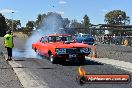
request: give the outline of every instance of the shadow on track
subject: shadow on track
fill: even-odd
[[[13,67],[16,68],[24,68],[35,69],[56,69],[54,68],[49,68],[47,67],[37,68],[25,67]]]
[[[105,65],[102,63],[96,62],[91,60],[87,60],[83,63],[75,62],[71,61],[73,62],[69,61],[67,61],[59,65],[68,66],[78,66],[91,65]]]
[[[86,59],[84,63],[80,63],[77,61],[73,61],[75,60],[71,61],[59,62],[55,63],[61,65],[66,66],[78,66],[83,65],[81,66],[88,65],[105,65],[103,64],[98,62],[94,62],[96,61]],[[28,52],[25,50],[17,50],[17,52],[23,54],[21,55],[22,57],[16,57],[17,59],[13,61],[29,61],[33,59],[29,58],[23,56],[25,56],[24,53],[24,52]],[[39,55],[37,55],[34,59],[35,60],[36,59],[40,59],[41,57],[41,60],[45,59],[49,60],[49,58]],[[51,63],[50,60],[49,63]],[[41,68],[44,69],[46,68]]]

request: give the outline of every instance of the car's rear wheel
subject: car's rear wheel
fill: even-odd
[[[51,63],[55,64],[56,62],[55,58],[51,53],[49,58]]]

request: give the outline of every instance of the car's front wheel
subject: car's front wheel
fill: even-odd
[[[82,64],[85,62],[85,57],[81,57],[83,58],[79,58],[79,63]]]
[[[51,53],[49,58],[51,63],[55,64],[56,62],[55,58]]]
[[[36,48],[35,50],[36,54],[39,56],[40,55],[38,50]]]

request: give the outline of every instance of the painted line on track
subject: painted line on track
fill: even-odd
[[[86,57],[86,59],[95,61],[101,63],[112,65],[116,67],[127,71],[132,72],[132,63],[123,61],[117,60],[106,58],[94,58],[94,59],[90,57]]]
[[[48,85],[48,84],[41,80],[35,75],[33,75],[30,71],[29,72],[27,68],[25,73],[24,69],[25,70],[26,69],[21,67],[24,67],[20,64],[12,60],[13,61],[8,61],[11,66],[16,74],[17,76],[24,88],[49,88]],[[7,59],[7,55],[5,54],[4,53],[5,59]]]

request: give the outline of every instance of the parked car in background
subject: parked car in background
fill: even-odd
[[[88,46],[90,45],[79,43],[77,43],[73,41],[73,37],[71,35],[65,34],[53,34],[45,36],[42,37],[36,42],[32,44],[32,49],[38,54],[48,57],[51,62],[54,63],[59,62],[57,61],[62,62],[69,60],[77,60],[81,63],[83,63],[85,60],[85,56],[89,55],[91,51],[90,47]]]
[[[82,43],[91,45],[95,44],[95,38],[91,36],[88,34],[78,33],[80,34],[76,34],[75,37],[75,41],[79,43]]]

